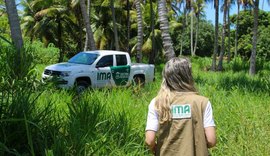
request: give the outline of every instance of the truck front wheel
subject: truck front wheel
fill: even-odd
[[[90,84],[86,81],[82,80],[80,80],[76,82],[76,89],[77,93],[81,93],[88,88]]]
[[[134,76],[133,80],[133,84],[141,86],[143,86],[145,82],[145,79],[141,76]]]

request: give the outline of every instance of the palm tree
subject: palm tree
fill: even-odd
[[[193,49],[192,51],[191,55],[192,53],[192,56],[195,56],[196,54],[197,45],[199,30],[200,18],[201,10],[202,12],[203,8],[202,9],[204,1],[202,0],[197,0],[194,4],[193,6],[194,10],[193,8],[196,18],[196,25],[195,34],[195,38],[194,47],[192,48],[191,46],[191,49]]]
[[[137,16],[138,30],[137,41],[138,39],[137,46],[137,51],[136,58],[136,62],[141,62],[142,60],[142,53],[141,49],[142,51],[143,39],[143,23],[142,14],[140,0],[135,0],[135,3],[137,12]]]
[[[171,58],[175,57],[175,54],[172,42],[172,40],[169,33],[169,24],[167,15],[166,2],[165,0],[158,0],[158,12],[160,25],[160,29],[162,34],[162,40],[164,49],[165,57],[166,61],[170,60]]]
[[[250,63],[249,74],[253,76],[254,74],[255,76],[256,70],[256,58],[257,42],[257,37],[258,33],[257,35],[258,29],[258,21],[259,5],[259,0],[256,0],[252,3],[254,3],[254,10],[253,8],[254,20],[253,34],[252,43],[252,50],[250,58]]]
[[[22,36],[19,19],[16,7],[15,0],[5,0],[6,9],[8,17],[8,19],[10,27],[11,37],[14,44],[17,50],[17,56],[15,60],[15,64],[17,64],[16,69],[14,69],[15,73],[18,74],[19,77],[21,72],[20,66],[21,68],[21,51],[23,47],[23,41]]]
[[[7,11],[8,19],[10,27],[11,37],[14,44],[18,51],[18,61],[20,61],[19,56],[20,58],[20,50],[22,49],[23,45],[22,33],[21,32],[20,23],[17,11],[16,6],[15,0],[5,0],[6,10]]]
[[[190,26],[190,48],[191,52],[190,52],[192,56],[194,56],[193,49],[194,48],[193,43],[193,34],[194,36],[193,32],[194,22],[193,17],[194,19],[194,7],[192,11],[191,9],[190,15],[191,19]]]
[[[181,39],[180,44],[181,44],[180,47],[180,55],[182,55],[183,51],[183,42],[184,34],[183,36],[187,23],[186,25],[187,20],[186,22],[187,17],[186,19],[187,14],[187,10],[191,7],[188,7],[188,5],[187,1],[185,4],[185,1],[182,1],[183,5],[184,5],[183,8],[183,13],[182,17],[183,15],[182,24],[181,34],[181,38],[180,41]],[[181,6],[180,7],[181,9]]]
[[[90,47],[90,50],[95,50],[96,48],[95,42],[94,40],[93,33],[90,23],[89,19],[90,21],[90,19],[88,15],[85,3],[85,0],[80,0],[80,5],[83,18],[86,29],[87,36],[89,40],[89,43],[88,43]]]
[[[85,37],[86,35],[85,40],[84,51],[88,51],[86,50],[90,49],[89,44],[88,44],[90,41],[88,37],[87,32],[86,33]],[[91,0],[87,0],[87,13],[89,17],[90,17],[91,11]],[[90,21],[90,20],[89,18],[89,23]],[[79,19],[78,21],[80,21]]]
[[[112,12],[113,24],[114,32],[115,46],[116,50],[121,50],[119,48],[119,44],[118,33],[117,28],[115,15],[114,0],[110,0],[111,12]]]
[[[218,67],[218,71],[222,71],[223,69],[223,58],[225,51],[225,42],[227,23],[227,12],[228,0],[224,0],[223,9],[223,20],[222,35],[221,49],[220,53]]]
[[[228,55],[227,62],[229,63],[231,59],[231,50],[230,52],[231,48],[230,50],[231,46],[230,29],[231,22],[230,21],[230,9],[232,1],[230,0],[228,0],[227,15],[227,23],[228,37]]]
[[[60,1],[55,2],[53,1],[44,1],[35,0],[31,1],[23,1],[23,5],[25,6],[24,11],[22,22],[22,26],[25,35],[30,36],[31,41],[35,38],[41,39],[46,45],[53,43],[60,49],[59,58],[58,62],[62,62],[64,56],[65,48],[69,46],[67,43],[67,39],[63,40],[64,36],[66,35],[75,36],[78,34],[74,33],[74,29],[78,30],[78,26],[74,23],[70,15],[67,7],[67,3],[60,3]],[[65,38],[70,38],[69,36]]]
[[[157,54],[155,53],[157,52],[155,44],[156,44],[155,41],[155,18],[153,8],[153,2],[154,1],[150,0],[150,10],[151,26],[151,32],[152,46],[152,50],[149,57],[149,62],[147,63],[151,64],[155,64],[155,58]]]
[[[234,57],[237,57],[238,45],[238,31],[239,19],[240,5],[240,1],[242,0],[236,0],[237,2],[237,17],[236,21],[235,36],[235,48]]]
[[[126,0],[127,6],[127,51],[130,55],[130,46],[129,42],[130,38],[130,4],[129,0]]]
[[[215,71],[216,69],[216,57],[218,49],[218,37],[219,25],[218,27],[219,22],[218,17],[219,19],[219,0],[214,0],[215,16],[215,34],[214,49],[212,61],[212,65],[211,70]]]

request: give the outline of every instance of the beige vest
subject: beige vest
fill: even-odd
[[[158,138],[156,151],[156,155],[167,156],[207,156],[208,154],[207,144],[205,134],[204,132],[203,119],[204,112],[208,102],[207,98],[198,95],[195,93],[192,92],[188,93],[178,93],[172,101],[172,105],[184,105],[189,104],[191,109],[191,117],[183,119],[182,118],[178,119],[172,119],[172,121],[160,125],[158,133]]]

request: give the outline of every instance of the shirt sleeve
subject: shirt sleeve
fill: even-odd
[[[209,127],[211,127],[215,126],[213,115],[213,112],[212,107],[210,101],[208,101],[204,114],[204,128]]]
[[[148,107],[148,111],[147,120],[146,129],[145,129],[146,131],[151,130],[157,132],[158,130],[159,125],[158,118],[158,114],[156,110],[155,109],[155,99],[153,99],[149,105]]]

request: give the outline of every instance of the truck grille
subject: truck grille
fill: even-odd
[[[44,74],[47,75],[56,76],[60,76],[61,74],[61,72],[60,71],[56,71],[45,69]]]

